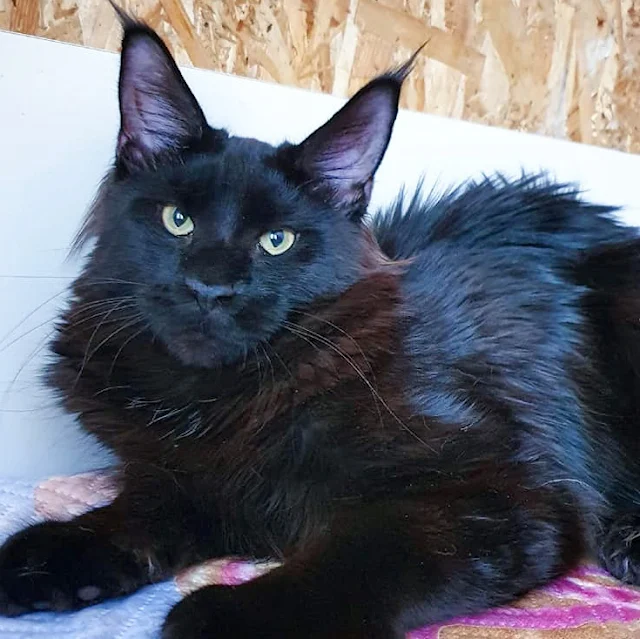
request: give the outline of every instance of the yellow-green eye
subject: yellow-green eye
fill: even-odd
[[[293,231],[286,229],[279,229],[266,232],[260,237],[259,242],[260,246],[269,254],[274,256],[283,254],[291,248],[296,240],[296,236]]]
[[[194,228],[194,224],[191,218],[182,213],[176,206],[170,205],[165,205],[162,211],[162,220],[165,227],[173,236],[186,236],[193,232]]]

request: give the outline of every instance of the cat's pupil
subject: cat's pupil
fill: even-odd
[[[285,239],[285,235],[283,231],[279,230],[280,231],[274,231],[270,233],[269,237],[271,244],[275,247],[279,247]]]
[[[180,227],[185,223],[186,219],[185,215],[178,209],[177,208],[174,212],[173,217],[173,221],[176,227]]]

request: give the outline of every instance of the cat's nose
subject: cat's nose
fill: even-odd
[[[207,284],[196,279],[190,278],[186,278],[185,283],[195,296],[199,302],[212,303],[216,302],[221,303],[229,302],[237,293],[237,289],[234,285],[222,284]]]

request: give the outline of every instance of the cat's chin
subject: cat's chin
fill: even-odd
[[[277,304],[268,304],[268,298],[240,309],[229,310],[220,308],[204,311],[194,305],[175,304],[173,299],[153,301],[142,300],[141,307],[154,336],[181,365],[213,369],[246,361],[247,355],[253,352],[258,343],[267,340],[276,333],[286,315],[284,311],[279,311]]]
[[[243,358],[247,348],[242,344],[222,344],[217,340],[202,333],[193,332],[191,333],[184,333],[179,336],[174,336],[170,339],[161,339],[167,349],[182,365],[213,369],[221,366],[228,365]]]
[[[150,304],[143,299],[142,308],[154,336],[181,365],[212,369],[231,364],[244,358],[248,350],[253,346],[251,342],[252,334],[239,325],[236,318],[225,312],[203,312],[194,305],[186,306],[175,305],[171,299],[158,305],[155,300]]]
[[[156,340],[160,342],[172,357],[184,366],[194,366],[200,368],[218,368],[242,359],[245,355],[248,347],[238,334],[231,336],[229,334],[218,337],[196,330],[184,330],[175,332],[161,329],[154,331]]]

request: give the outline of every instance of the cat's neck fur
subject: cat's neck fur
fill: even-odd
[[[339,297],[319,301],[292,313],[282,329],[268,342],[261,344],[241,361],[213,369],[184,366],[146,331],[136,334],[135,327],[112,336],[112,324],[89,320],[96,305],[96,287],[85,286],[81,278],[76,287],[77,298],[66,314],[55,349],[68,357],[65,367],[57,366],[53,373],[54,384],[64,393],[68,409],[86,416],[93,402],[115,407],[134,418],[125,421],[114,439],[116,444],[121,432],[141,427],[171,441],[183,436],[258,428],[308,401],[352,380],[376,393],[376,380],[389,363],[389,356],[397,351],[400,264],[391,262],[383,255],[367,231],[363,230],[362,269],[360,279]],[[153,368],[145,371],[147,361],[153,361]],[[103,339],[108,341],[96,350]],[[116,309],[113,320],[119,319]]]

